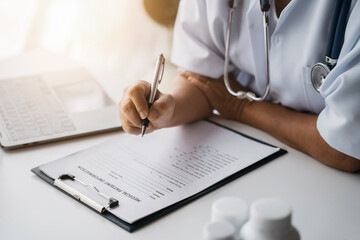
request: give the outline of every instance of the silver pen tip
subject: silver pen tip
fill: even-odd
[[[143,137],[145,133],[146,127],[147,126],[142,126],[141,130],[142,136]]]

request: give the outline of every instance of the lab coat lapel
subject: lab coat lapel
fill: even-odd
[[[262,19],[262,14],[260,10],[259,1],[253,0],[246,15],[247,15],[248,25],[250,40],[249,44],[251,49],[254,63],[255,73],[255,80],[256,78],[255,85],[251,88],[256,89],[261,91],[266,88],[266,81],[265,56],[264,37]],[[263,94],[263,92],[257,92],[257,94]]]

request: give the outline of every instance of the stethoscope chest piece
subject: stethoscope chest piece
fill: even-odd
[[[337,0],[335,6],[333,14],[333,18],[331,23],[328,42],[326,50],[325,61],[328,64],[320,63],[316,63],[313,67],[311,71],[311,81],[314,88],[318,92],[325,79],[332,69],[336,66],[344,40],[345,32],[347,21],[347,16],[349,15],[351,0]]]
[[[328,66],[322,63],[318,63],[314,65],[311,71],[311,81],[314,88],[318,93],[319,91],[319,90],[325,79],[330,72],[330,70]]]

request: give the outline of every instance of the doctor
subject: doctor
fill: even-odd
[[[337,63],[325,79],[318,92],[312,85],[311,76],[312,67],[319,62],[324,62],[332,17],[336,1],[320,0],[272,0],[269,12],[269,56],[270,92],[264,101],[252,101],[235,97],[228,92],[223,81],[226,38],[229,13],[229,3],[225,0],[181,0],[175,25],[172,54],[172,62],[180,67],[178,74],[172,83],[172,90],[168,93],[158,92],[155,103],[148,109],[147,100],[150,90],[150,84],[144,81],[139,81],[125,89],[120,105],[120,115],[124,130],[132,134],[141,134],[141,119],[148,117],[150,121],[147,133],[161,128],[174,126],[198,120],[209,116],[215,108],[223,116],[253,126],[269,133],[288,145],[301,151],[330,166],[349,172],[360,171],[360,20],[360,1],[352,0],[349,11],[344,40]],[[259,0],[241,0],[233,13],[229,53],[229,77],[233,91],[244,90],[253,92],[258,96],[262,96],[266,88],[266,59],[264,43],[263,14],[260,8]]]

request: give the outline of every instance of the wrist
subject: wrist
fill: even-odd
[[[238,109],[237,113],[236,120],[243,123],[251,125],[252,124],[248,124],[251,122],[251,117],[253,113],[253,105],[257,103],[256,101],[250,101],[247,99],[243,99],[241,104],[241,108]]]

